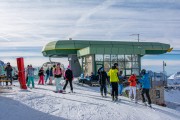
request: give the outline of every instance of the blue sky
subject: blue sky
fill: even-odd
[[[10,61],[14,65],[16,65],[15,57],[25,57],[25,64],[32,64],[36,66],[49,59],[42,57],[41,50],[46,43],[56,40],[65,40],[69,38],[83,40],[108,40],[131,41],[137,41],[137,36],[129,36],[132,34],[140,34],[140,41],[147,42],[160,42],[169,44],[176,50],[170,55],[144,56],[142,60],[142,65],[144,68],[151,69],[154,71],[162,71],[162,62],[163,60],[167,62],[167,66],[166,68],[168,73],[179,71],[180,65],[180,43],[180,0],[149,0],[151,1],[143,0],[0,0],[0,59],[6,62]],[[66,59],[63,59],[64,64],[67,64]],[[178,53],[174,56],[174,52]]]

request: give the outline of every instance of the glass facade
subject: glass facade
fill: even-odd
[[[136,73],[134,74],[139,75],[140,69],[140,56],[136,55],[111,55],[106,54],[102,55],[95,55],[95,64],[97,64],[99,65],[99,61],[100,63],[99,59],[104,62],[100,64],[103,64],[100,66],[104,66],[105,71],[108,72],[110,68],[115,64],[113,63],[118,63],[119,67],[119,68],[123,73],[123,75],[129,76],[133,73]],[[103,61],[102,59],[103,57]],[[96,66],[98,65],[94,65]],[[96,69],[97,71],[97,68]]]
[[[86,56],[79,59],[80,60],[81,59],[82,61],[82,70],[85,76],[90,76],[91,74],[92,71],[93,73],[93,56],[91,55],[87,55],[89,56]],[[99,58],[98,60],[100,60]]]
[[[136,55],[119,55],[101,54],[97,54],[95,55],[90,55],[82,57],[81,58],[82,64],[82,68],[83,72],[85,75],[85,76],[89,75],[87,76],[91,75],[91,72],[93,72],[97,73],[98,69],[103,66],[105,71],[108,72],[110,69],[114,64],[114,63],[118,63],[119,67],[119,68],[123,73],[123,75],[129,76],[133,73],[136,73],[134,74],[139,75],[140,69],[140,56]]]

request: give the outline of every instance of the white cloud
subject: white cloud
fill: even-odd
[[[74,0],[68,1],[63,0],[59,1],[33,1],[26,0],[22,1],[16,1],[10,2],[6,1],[0,2],[0,27],[1,25],[0,34],[0,41],[22,41],[27,44],[31,41],[38,44],[38,41],[45,41],[47,42],[52,40],[67,39],[70,37],[74,39],[111,39],[128,41],[136,38],[128,36],[131,34],[138,33],[140,34],[140,41],[145,41],[162,42],[171,43],[172,46],[176,48],[180,48],[177,44],[180,44],[179,40],[180,36],[177,31],[180,31],[179,16],[180,10],[178,9],[179,1],[168,2],[170,1],[150,1],[142,0],[138,1],[128,0],[129,1],[123,0],[119,1],[117,0],[95,1],[83,1],[79,0],[73,1]],[[169,7],[170,4],[173,7]]]
[[[34,41],[31,40],[27,41],[24,40],[24,42],[18,42],[14,41],[10,42],[0,42],[0,46],[5,47],[26,47],[33,46],[33,47],[37,46],[41,46],[41,47],[47,44],[49,42],[46,42],[42,40],[43,41],[38,40],[34,42]]]
[[[11,56],[15,57],[13,56],[20,57],[27,57],[30,56],[28,57],[33,56],[31,57],[38,56],[43,56],[40,50],[39,53],[36,51],[35,52],[25,51],[19,52],[21,51],[16,51],[12,52],[8,51],[6,52],[2,52],[4,53],[1,52],[0,51],[1,55],[0,53],[0,57],[13,57]]]

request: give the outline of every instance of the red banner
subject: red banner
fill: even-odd
[[[24,60],[21,56],[21,58],[17,58],[17,62],[18,72],[18,77],[20,84],[21,89],[27,89],[25,77],[25,73],[24,64]]]

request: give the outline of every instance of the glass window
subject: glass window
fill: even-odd
[[[130,76],[131,74],[131,70],[126,70],[126,75]]]
[[[104,61],[110,61],[110,55],[104,55]]]
[[[124,55],[118,55],[118,61],[124,61]]]
[[[96,64],[100,64],[103,65],[103,61],[96,61]]]
[[[132,69],[132,73],[137,74],[135,75],[139,76],[139,69]]]
[[[80,65],[82,69],[82,58],[79,58],[78,60],[80,64]]]
[[[105,61],[104,64],[104,69],[107,73],[111,67],[110,62]]]
[[[132,62],[132,68],[139,68],[139,66],[138,62]]]
[[[132,61],[138,61],[138,55],[132,55]]]
[[[103,61],[103,55],[97,54],[95,56],[95,61]]]
[[[118,62],[119,68],[124,69],[125,67],[124,61],[120,61]]]
[[[132,68],[131,62],[125,62],[125,67],[128,68]]]
[[[92,63],[92,56],[90,55],[91,56],[86,56],[85,69],[85,75],[91,75],[91,72],[93,72],[92,67],[93,66]]]
[[[132,59],[131,55],[125,55],[125,61],[132,61]]]
[[[117,62],[118,56],[116,55],[111,55],[111,61],[113,62]]]

